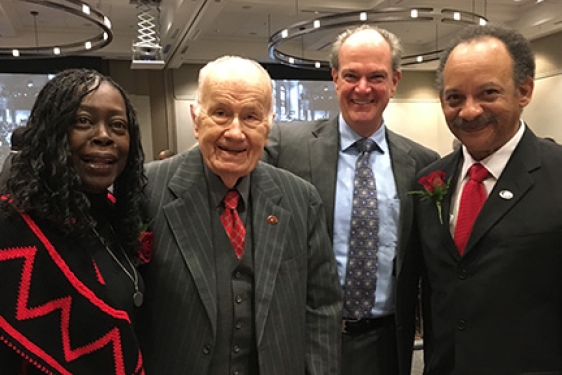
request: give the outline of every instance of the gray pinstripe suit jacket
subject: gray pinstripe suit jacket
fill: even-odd
[[[337,375],[339,366],[341,294],[334,257],[327,232],[322,204],[319,195],[312,185],[289,173],[260,162],[251,174],[250,200],[252,205],[251,218],[253,228],[255,324],[260,375]],[[146,301],[139,316],[138,330],[148,375],[177,374],[207,375],[216,338],[217,314],[216,270],[212,248],[211,215],[213,211],[209,208],[207,184],[199,147],[188,152],[166,160],[149,164],[147,170],[149,181],[149,198],[148,213],[154,220],[152,226],[155,236],[153,259],[145,269]],[[276,225],[268,224],[268,215],[274,215],[279,219]]]
[[[398,197],[401,203],[395,264],[396,284],[395,317],[397,326],[400,375],[410,375],[415,319],[414,310],[416,305],[421,261],[410,250],[411,243],[416,240],[412,237],[413,221],[413,196],[407,194],[415,180],[416,172],[439,158],[438,154],[418,144],[387,129],[387,137]],[[338,117],[326,121],[310,122],[295,122],[274,126],[270,134],[267,147],[262,159],[276,166],[290,171],[312,183],[317,189],[324,203],[329,235],[333,238],[335,189],[337,176],[337,167],[339,147]]]

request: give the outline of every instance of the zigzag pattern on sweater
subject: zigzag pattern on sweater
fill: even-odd
[[[0,262],[23,260],[19,283],[14,317],[0,315],[0,328],[14,340],[13,345],[9,345],[10,341],[5,337],[1,340],[10,346],[23,357],[28,358],[27,354],[17,349],[22,347],[44,362],[51,370],[32,360],[30,362],[47,373],[52,373],[52,369],[62,374],[71,374],[60,361],[54,358],[9,322],[23,321],[42,318],[54,313],[60,312],[60,337],[61,347],[65,362],[70,363],[110,345],[116,375],[127,375],[121,339],[121,333],[118,326],[114,326],[94,340],[82,345],[73,345],[71,331],[72,309],[76,298],[84,297],[101,312],[110,316],[115,319],[130,323],[130,319],[126,312],[111,307],[97,296],[80,280],[74,274],[50,242],[29,216],[21,214],[29,227],[42,242],[49,256],[68,281],[72,288],[77,292],[76,296],[62,294],[61,297],[47,301],[36,306],[29,306],[30,294],[34,280],[33,275],[38,248],[34,246],[11,248],[0,250]],[[142,359],[139,352],[135,373],[142,372]]]

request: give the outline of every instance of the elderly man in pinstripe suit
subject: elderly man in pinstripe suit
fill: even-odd
[[[227,374],[274,375],[337,375],[339,367],[341,318],[341,294],[334,257],[327,231],[321,199],[312,185],[290,173],[259,162],[273,118],[271,80],[266,71],[254,61],[232,56],[218,59],[206,65],[200,72],[197,104],[191,107],[195,135],[200,145],[186,153],[148,165],[149,189],[148,211],[153,220],[152,228],[155,235],[153,257],[144,274],[146,286],[146,303],[139,318],[138,327],[147,374],[223,375]],[[235,250],[240,243],[232,243],[222,222],[227,212],[243,243],[238,254]],[[224,197],[234,190],[238,200],[237,209],[225,209]]]

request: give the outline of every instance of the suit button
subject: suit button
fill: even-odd
[[[239,304],[242,303],[243,299],[241,295],[237,295],[235,298],[235,302]]]
[[[243,325],[243,323],[239,321],[237,323],[236,321],[235,328],[237,329],[241,329]]]
[[[458,278],[461,280],[465,280],[467,278],[467,274],[468,274],[467,270],[463,268],[462,268],[458,270]]]
[[[234,345],[233,347],[233,351],[234,353],[238,353],[240,351],[240,347],[238,345]]]
[[[236,271],[234,274],[234,277],[237,279],[241,278],[242,275],[240,271]]]
[[[461,320],[458,321],[457,328],[458,330],[463,331],[467,329],[467,325],[466,321],[461,319]]]
[[[203,353],[206,355],[210,354],[211,350],[211,345],[207,344],[205,345],[204,345],[203,349]]]

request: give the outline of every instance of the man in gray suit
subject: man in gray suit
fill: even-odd
[[[148,212],[153,221],[154,243],[153,256],[144,273],[146,301],[138,321],[138,328],[147,374],[223,375],[227,374],[282,375],[337,375],[339,366],[339,331],[341,323],[341,295],[335,261],[327,231],[322,201],[312,185],[288,172],[259,162],[273,120],[271,78],[257,62],[237,57],[224,57],[208,64],[200,71],[198,101],[191,109],[195,133],[199,146],[183,154],[148,165],[149,191]],[[228,198],[233,196],[239,201],[231,206]]]
[[[313,183],[318,190],[326,208],[327,223],[333,242],[345,303],[342,324],[342,375],[372,374],[383,375],[410,375],[415,323],[415,311],[419,282],[420,262],[409,249],[412,241],[413,213],[413,197],[407,193],[413,183],[417,171],[438,158],[436,153],[389,130],[383,121],[383,112],[394,93],[400,80],[401,45],[396,36],[385,30],[369,26],[362,26],[342,33],[334,43],[331,57],[332,75],[338,97],[341,114],[335,119],[313,123],[290,123],[273,126],[263,159],[277,166],[287,169]],[[374,247],[367,252],[374,255],[363,264],[376,264],[376,271],[357,269],[356,253],[361,253],[351,246],[352,227],[357,221],[354,216],[357,212],[354,202],[354,191],[360,190],[354,183],[356,164],[362,154],[357,146],[366,139],[376,144],[368,162],[374,179],[377,213],[366,230],[374,233]],[[356,293],[352,285],[372,283],[376,288],[361,292],[366,296],[360,303],[351,299]],[[359,314],[348,306],[361,304],[368,307]],[[356,274],[369,276],[360,280],[354,278]]]

